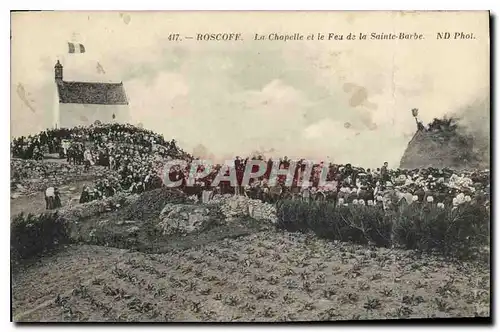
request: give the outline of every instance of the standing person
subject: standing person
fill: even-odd
[[[51,210],[54,208],[55,196],[55,191],[54,187],[48,187],[45,191],[45,196],[46,208],[47,210]]]
[[[86,147],[84,154],[84,166],[85,171],[88,171],[90,167],[92,159],[92,155],[89,149],[87,148]]]
[[[234,194],[237,196],[241,195],[240,194],[240,178],[239,176],[242,163],[242,160],[240,160],[239,156],[236,156],[234,163],[234,165],[236,172],[237,178],[237,182],[236,186],[234,190]]]
[[[382,183],[383,182],[391,181],[388,170],[388,162],[384,162],[384,163],[380,171]]]
[[[54,189],[54,208],[57,208],[55,209],[62,207],[62,203],[61,202],[59,189],[56,186]]]
[[[84,204],[82,203],[86,203],[90,201],[90,195],[88,186],[84,186],[84,187],[81,194],[80,198],[79,203]]]

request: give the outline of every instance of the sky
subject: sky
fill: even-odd
[[[11,137],[39,132],[50,124],[54,83],[53,67],[58,59],[64,65],[64,80],[123,82],[129,99],[133,123],[163,134],[167,139],[175,138],[186,151],[191,152],[201,144],[217,158],[246,155],[254,151],[267,151],[266,155],[298,157],[373,167],[387,161],[393,167],[397,165],[416,128],[410,109],[419,108],[419,119],[426,123],[437,117],[460,113],[463,119],[478,131],[489,134],[489,35],[488,12],[430,12],[424,13],[370,12],[211,12],[32,12],[11,14]],[[423,33],[425,40],[254,41],[254,34],[346,34],[355,33]],[[182,36],[194,36],[198,33],[226,33],[241,33],[243,41],[168,41],[169,34],[178,33]],[[436,40],[436,32],[473,32],[475,40]],[[86,54],[67,54],[67,41],[85,44]],[[105,71],[96,69],[98,63]]]

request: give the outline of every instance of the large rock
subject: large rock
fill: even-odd
[[[219,206],[220,211],[226,219],[230,220],[235,218],[248,216],[258,220],[267,221],[273,223],[277,223],[276,209],[274,205],[260,201],[256,199],[252,199],[245,196],[223,195],[217,195],[208,203],[220,205]]]
[[[210,225],[214,219],[209,208],[202,205],[168,203],[163,209],[160,214],[160,222],[158,226],[163,232],[164,235],[179,234],[187,234],[204,229]]]
[[[119,193],[115,195],[101,200],[97,200],[82,204],[68,205],[64,206],[58,210],[60,216],[68,221],[76,221],[98,215],[102,213],[116,210],[121,207],[125,207],[135,203],[138,199],[138,195],[128,195],[125,193]]]
[[[430,167],[439,168],[449,167],[455,169],[489,168],[489,154],[488,147],[480,140],[466,133],[466,130],[459,126],[453,127],[443,125],[441,129],[427,130],[421,130],[417,131],[408,145],[400,162],[400,167],[409,169]]]

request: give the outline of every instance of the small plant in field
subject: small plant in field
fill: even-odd
[[[320,284],[325,283],[326,281],[326,277],[324,273],[321,273],[316,276],[315,281]]]
[[[370,289],[370,288],[369,284],[365,281],[362,281],[358,283],[358,287],[360,291],[365,291]]]
[[[410,307],[406,306],[401,306],[396,309],[396,317],[401,318],[406,318],[410,316],[413,312],[413,311]]]
[[[73,289],[72,294],[75,295],[79,296],[83,299],[89,298],[90,296],[87,286],[83,285],[80,284],[78,288]]]
[[[309,274],[311,274],[307,271],[304,271],[300,273],[300,278],[301,280],[305,280],[309,279]]]
[[[270,254],[265,250],[260,250],[256,253],[256,257],[259,258],[263,258],[268,256]]]
[[[442,312],[449,312],[453,309],[447,301],[443,299],[439,298],[435,298],[434,301],[436,304],[438,310]]]
[[[428,287],[428,283],[426,282],[422,282],[421,280],[417,280],[419,281],[415,282],[415,288],[418,289],[422,288],[426,288]]]
[[[166,288],[162,287],[157,289],[156,289],[153,294],[153,295],[156,299],[156,297],[161,297],[165,295],[166,293]]]
[[[254,259],[253,264],[256,268],[261,268],[263,264],[260,260],[255,260]]]
[[[275,271],[276,269],[277,268],[273,265],[272,265],[270,266],[266,269],[267,274],[268,273],[270,273]]]
[[[204,287],[206,288],[201,288],[199,291],[200,294],[203,295],[209,295],[211,291],[211,288],[209,287]]]
[[[293,295],[289,295],[288,293],[283,296],[283,302],[287,304],[295,303],[296,299]]]
[[[336,282],[334,282],[334,285],[340,289],[341,289],[345,288],[347,284],[346,280],[342,279]]]
[[[336,295],[337,292],[336,292],[335,288],[330,287],[330,288],[324,290],[323,293],[323,294],[326,299],[330,299],[335,295]]]
[[[116,317],[116,321],[119,322],[126,322],[128,321],[128,317],[126,313],[121,313]]]
[[[352,268],[348,270],[345,274],[345,277],[350,278],[356,278],[362,275],[361,270],[361,266],[358,264],[354,264]]]
[[[91,285],[101,285],[104,281],[104,279],[103,278],[99,278],[95,277],[96,278],[93,278],[91,283],[93,284]]]
[[[118,278],[123,279],[127,277],[127,273],[123,270],[119,268],[115,264],[115,266],[112,271],[112,274],[116,275]]]
[[[209,310],[211,311],[203,311],[201,315],[202,319],[202,321],[211,321],[215,316],[216,318],[217,314],[215,311]]]
[[[248,293],[252,295],[254,295],[258,294],[259,290],[259,289],[252,284],[251,283],[248,287],[247,285],[248,291]]]
[[[112,288],[107,285],[104,285],[102,289],[104,294],[110,296],[117,296],[119,293],[119,289]]]
[[[422,296],[418,296],[412,295],[411,296],[405,295],[404,297],[403,295],[402,302],[403,304],[415,306],[420,304],[424,302],[424,300]]]
[[[327,265],[321,262],[320,262],[316,264],[315,269],[317,271],[323,271],[327,266]]]
[[[267,318],[269,318],[274,317],[275,313],[271,307],[268,307],[264,308],[262,315]]]
[[[231,317],[230,321],[236,321],[242,318],[242,315],[239,313],[236,312],[232,314]]]
[[[268,279],[268,283],[272,285],[275,285],[279,283],[279,277],[277,276],[270,276]]]
[[[323,321],[329,321],[333,320],[340,315],[336,312],[336,308],[330,308],[320,312],[318,315],[318,320]]]
[[[62,307],[64,318],[63,318],[66,322],[66,320],[71,321],[76,321],[78,322],[83,320],[83,316],[84,316],[82,312],[69,306],[70,305],[65,305]]]
[[[386,287],[379,292],[384,296],[388,297],[392,295],[393,291],[393,290],[387,287]]]
[[[303,257],[298,259],[297,258],[296,265],[297,267],[302,268],[309,266],[311,264],[308,261],[307,257]]]
[[[181,280],[178,279],[173,276],[172,275],[169,279],[169,281],[171,285],[172,288],[178,288],[182,287],[182,285]]]
[[[451,280],[446,281],[446,282],[443,286],[439,286],[437,290],[437,293],[443,297],[445,297],[445,298],[451,295],[459,295],[460,293],[457,287],[453,285],[454,281],[454,278],[449,279]]]
[[[149,318],[152,319],[159,317],[161,315],[160,311],[156,308],[154,308],[148,315]]]
[[[191,301],[191,302],[189,306],[190,311],[195,313],[199,313],[201,310],[201,302],[199,301]]]
[[[480,306],[476,305],[474,312],[474,316],[477,317],[489,317],[490,315],[490,311],[489,307]]]
[[[257,274],[255,275],[254,276],[254,280],[257,281],[257,282],[266,280],[266,279],[265,275]]]
[[[256,308],[257,307],[253,304],[246,302],[242,307],[241,305],[241,309],[245,311],[251,312],[255,312]]]
[[[185,266],[181,269],[181,271],[183,274],[187,274],[191,272],[192,272],[193,268],[193,266],[189,265]]]
[[[245,250],[245,253],[249,255],[253,254],[254,252],[255,254],[255,250],[252,246],[248,246]]]
[[[415,271],[421,268],[421,264],[417,263],[412,263],[410,267],[412,271]]]
[[[298,286],[296,281],[292,279],[286,279],[285,284],[288,289],[296,289]]]
[[[192,280],[190,281],[189,282],[187,286],[186,285],[185,291],[192,291],[196,290],[197,286],[196,282]]]
[[[381,301],[375,298],[373,299],[368,299],[363,306],[366,310],[373,310],[377,309],[381,307]]]
[[[208,282],[217,281],[218,279],[218,277],[214,275],[209,275],[205,276],[201,279]]]
[[[311,288],[311,284],[308,280],[304,280],[302,283],[302,288],[305,292],[309,293],[313,291],[312,286]]]
[[[340,298],[341,303],[345,303],[343,304],[349,303],[353,304],[357,302],[359,299],[358,295],[355,293],[347,293],[349,294],[345,294]]]
[[[315,309],[314,303],[312,302],[308,302],[304,304],[303,310],[311,311]]]
[[[287,322],[294,321],[295,319],[295,317],[293,313],[288,312],[288,313],[283,314],[276,320],[282,322]]]
[[[213,298],[218,301],[222,300],[222,295],[220,293],[216,293]]]
[[[256,294],[256,298],[257,300],[264,299],[273,299],[277,297],[277,295],[274,291],[268,290],[263,290],[265,291],[260,291]]]
[[[127,303],[127,307],[132,310],[134,310],[140,313],[145,313],[150,314],[156,309],[156,305],[146,301],[142,301],[138,298],[134,298],[129,302]]]
[[[333,266],[332,269],[333,274],[336,275],[340,274],[342,271],[340,267],[338,266]]]
[[[489,286],[490,282],[489,277],[483,276],[480,280],[478,284],[479,288],[485,289],[489,289]]]
[[[102,311],[104,316],[108,315],[108,314],[112,309],[112,307],[108,306],[105,304],[96,299],[91,296],[87,298],[88,299],[91,305],[95,308]]]
[[[214,282],[214,285],[221,286],[225,286],[227,282],[227,277],[225,277],[223,278],[218,280]]]
[[[69,297],[61,296],[58,294],[55,299],[54,302],[56,304],[60,306],[65,306],[69,299]]]

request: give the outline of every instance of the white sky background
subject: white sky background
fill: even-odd
[[[489,133],[489,52],[488,13],[429,13],[421,14],[375,13],[193,13],[45,12],[41,13],[16,13],[12,15],[11,136],[35,133],[47,127],[52,105],[53,66],[58,58],[63,63],[65,80],[123,81],[129,98],[134,122],[178,140],[189,153],[200,142],[219,158],[246,154],[258,149],[274,149],[277,156],[316,158],[376,167],[385,161],[396,167],[416,127],[409,109],[416,107],[420,109],[420,118],[426,123],[437,117],[466,110],[466,117],[475,120],[475,125]],[[346,34],[350,32],[417,32],[426,35],[426,41],[345,41],[264,42],[252,41],[254,33],[292,32],[337,32]],[[200,32],[242,32],[245,42],[168,42],[168,33],[177,33],[191,35]],[[437,41],[434,34],[441,31],[462,31],[475,33],[477,40]],[[88,51],[84,54],[68,55],[67,41],[82,42]],[[16,94],[18,83],[23,85],[35,110],[30,110]],[[104,76],[96,70],[97,60],[107,72]],[[344,122],[350,122],[351,128],[344,128]]]

